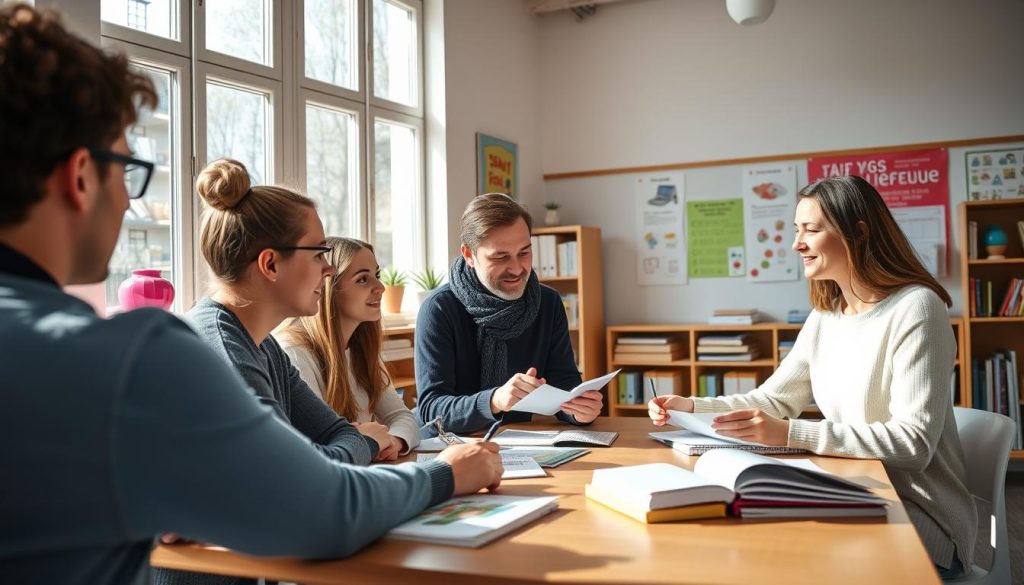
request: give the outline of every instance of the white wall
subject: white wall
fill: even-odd
[[[518,147],[520,167],[518,178],[522,201],[533,202],[543,190],[541,163],[541,39],[538,19],[530,15],[518,0],[444,0],[445,86],[447,122],[447,208],[449,257],[454,257],[459,247],[459,227],[463,209],[477,193],[476,172],[476,132],[482,132],[516,143]]]
[[[597,15],[578,24],[569,13],[557,13],[541,18],[542,65],[541,89],[543,172],[548,173],[902,144],[992,136],[1024,134],[1024,78],[1019,51],[1020,24],[1024,22],[1024,1],[963,2],[959,0],[814,0],[778,0],[775,12],[765,24],[744,28],[729,20],[722,1],[651,0],[599,7]],[[701,322],[716,307],[757,307],[781,319],[789,308],[808,307],[805,282],[748,285],[741,279],[698,279],[678,287],[640,287],[635,284],[629,176],[545,181],[545,197],[562,203],[562,222],[600,226],[605,239],[606,322]],[[689,173],[686,194],[691,200],[736,197],[740,183],[735,167]],[[963,199],[962,148],[951,151],[950,188],[954,238],[956,204]],[[958,247],[951,250],[951,276],[942,282],[959,301]]]

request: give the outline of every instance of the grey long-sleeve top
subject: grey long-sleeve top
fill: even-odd
[[[308,386],[274,337],[269,335],[257,346],[237,316],[226,307],[206,297],[187,313],[186,318],[202,339],[239,372],[243,380],[256,394],[262,402],[272,407],[280,417],[313,442],[314,446],[328,457],[338,461],[363,465],[369,464],[380,450],[376,441],[359,433],[357,429],[327,406]]]

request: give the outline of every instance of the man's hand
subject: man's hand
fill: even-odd
[[[603,402],[603,396],[600,391],[594,390],[590,390],[575,398],[562,404],[561,410],[566,413],[573,416],[577,422],[584,423],[590,423],[599,416]]]
[[[722,435],[770,446],[786,446],[788,442],[788,436],[790,424],[788,420],[776,418],[757,409],[744,409],[727,413],[715,418],[712,425],[716,432]]]
[[[668,410],[672,410],[686,412],[693,412],[694,408],[692,399],[687,397],[672,395],[664,395],[653,398],[648,404],[649,409],[648,413],[655,426],[664,426],[668,421]]]
[[[517,403],[538,387],[546,383],[544,378],[536,378],[537,372],[536,368],[531,367],[526,373],[518,373],[514,375],[502,386],[493,392],[490,403],[493,414],[509,411]]]
[[[454,495],[462,495],[475,493],[485,486],[492,492],[499,487],[504,469],[498,452],[499,448],[496,443],[479,441],[472,443],[449,446],[438,455],[438,459],[447,462],[452,468],[455,486]]]
[[[382,424],[374,422],[365,422],[361,423],[355,422],[353,425],[360,433],[373,439],[379,445],[378,460],[380,459],[380,453],[384,452],[386,448],[390,445],[391,436],[388,427]]]

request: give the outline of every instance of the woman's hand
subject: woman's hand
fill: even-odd
[[[374,461],[393,461],[397,460],[405,445],[404,441],[401,439],[392,435],[388,435],[388,439],[385,440],[385,444],[380,444],[380,450]]]
[[[693,400],[687,397],[672,395],[654,397],[648,404],[649,409],[648,413],[655,426],[662,426],[668,422],[668,410],[673,410],[687,412],[693,412]]]
[[[716,432],[724,436],[735,438],[770,446],[784,446],[788,445],[789,421],[769,415],[757,409],[744,409],[727,413],[715,418],[712,425]]]

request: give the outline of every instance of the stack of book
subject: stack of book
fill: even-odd
[[[400,313],[383,313],[381,321],[381,325],[384,329],[401,327],[414,326],[416,319],[416,312],[402,312]]]
[[[646,363],[654,363],[671,362],[683,358],[686,353],[685,345],[682,340],[674,336],[625,336],[617,338],[613,353],[613,360],[617,362]]]
[[[704,335],[699,338],[696,350],[698,361],[751,361],[759,357],[759,349],[750,336],[744,333],[739,334],[711,335]]]
[[[694,519],[717,518],[726,516],[726,501],[729,497],[729,490],[703,481],[687,470],[665,463],[658,463],[594,470],[591,482],[584,487],[587,498],[641,522],[652,523]]]
[[[728,371],[723,376],[723,389],[726,396],[745,393],[755,389],[757,386],[757,374],[753,371]]]
[[[405,338],[395,338],[393,339],[387,339],[383,340],[381,348],[381,356],[384,362],[388,362],[405,359],[410,359],[414,357],[414,352],[411,339]]]
[[[971,360],[972,391],[973,389],[972,403],[975,408],[999,413],[1010,417],[1017,425],[1018,431],[1014,449],[1024,449],[1024,438],[1021,427],[1020,390],[1021,375],[1015,350],[999,351],[984,360],[975,358]]]
[[[806,310],[794,309],[790,309],[787,314],[786,322],[790,324],[801,324],[805,323],[807,318],[809,317],[810,311]]]
[[[795,343],[795,340],[780,340],[778,344],[779,358],[780,361],[786,357],[792,349]]]
[[[761,316],[757,309],[715,309],[712,315],[709,319],[709,324],[716,325],[751,325],[761,321]]]

